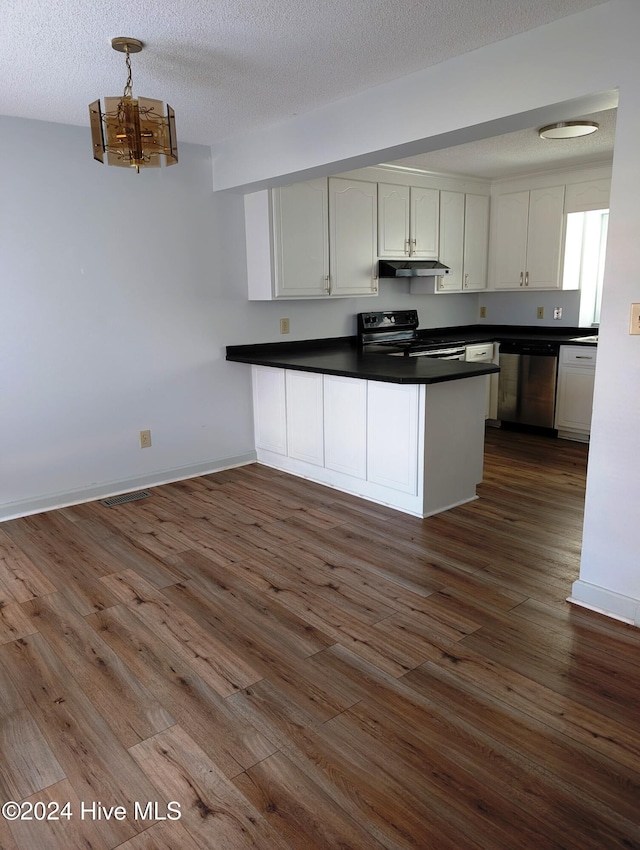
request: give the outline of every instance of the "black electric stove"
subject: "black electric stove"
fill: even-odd
[[[359,347],[370,353],[384,353],[409,356],[429,356],[453,359],[464,359],[464,343],[459,344],[442,338],[420,336],[418,331],[419,323],[417,311],[413,309],[405,310],[380,311],[357,314],[357,335]],[[446,345],[446,348],[438,349],[442,345]]]

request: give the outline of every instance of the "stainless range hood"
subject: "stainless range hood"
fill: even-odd
[[[378,277],[383,278],[408,277],[428,277],[443,276],[451,274],[451,269],[437,260],[401,260],[395,261],[379,260]]]

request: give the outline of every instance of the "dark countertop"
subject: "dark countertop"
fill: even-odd
[[[388,354],[360,348],[354,336],[324,339],[232,346],[226,347],[226,360],[231,361],[287,369],[337,375],[347,377],[404,384],[430,384],[495,373],[500,370],[496,364],[441,360],[427,357],[393,357]],[[553,341],[563,344],[595,344],[575,341],[576,337],[593,336],[593,330],[581,328],[569,329],[532,328],[519,326],[476,326],[424,329],[419,332],[423,340],[433,341],[434,348],[453,343],[467,343],[502,341]]]
[[[329,340],[316,340],[299,343],[282,343],[227,347],[226,360],[265,366],[335,375],[347,377],[404,384],[430,384],[489,374],[500,371],[497,365],[489,363],[475,363],[459,361],[449,361],[426,357],[394,357],[384,353],[370,353],[359,348],[354,338],[336,338]]]

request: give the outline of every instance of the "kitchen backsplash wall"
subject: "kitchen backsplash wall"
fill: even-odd
[[[476,320],[481,324],[510,324],[532,326],[577,327],[579,323],[580,292],[576,291],[563,292],[559,291],[547,292],[542,291],[530,292],[492,292],[488,291],[478,294],[478,315],[482,306],[486,307],[486,318]],[[558,320],[554,319],[554,308],[562,308],[562,318]],[[542,308],[544,316],[541,320],[538,316],[538,308]]]

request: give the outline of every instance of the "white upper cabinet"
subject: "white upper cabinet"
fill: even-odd
[[[410,187],[378,183],[378,257],[383,258],[410,257]]]
[[[494,211],[492,237],[492,289],[553,289],[561,287],[561,264],[564,227],[564,186],[549,187],[498,195],[494,200]]]
[[[411,257],[426,259],[438,259],[439,223],[439,193],[437,189],[411,187],[410,195],[411,201],[410,231]]]
[[[489,196],[451,191],[440,191],[439,236],[439,260],[451,269],[451,274],[433,278],[411,279],[410,290],[413,294],[425,293],[434,291],[440,293],[474,291],[485,289],[487,284],[487,266],[489,231]]]
[[[377,185],[369,182],[339,178],[329,178],[330,295],[377,295],[378,289],[377,266]]]
[[[437,189],[378,183],[378,257],[389,259],[405,259],[411,257],[418,259],[438,259],[439,211],[439,193]]]
[[[466,193],[465,198],[465,229],[463,263],[463,280],[462,287],[463,291],[482,290],[487,287],[487,273],[489,238],[489,223],[490,201],[489,196]]]
[[[464,236],[464,220],[465,198],[464,193],[443,191],[440,194],[440,223],[439,260],[451,269],[451,275],[437,277],[436,287],[438,291],[461,291],[463,282]]]
[[[276,297],[296,297],[323,296],[328,292],[329,270],[328,188],[326,179],[322,178],[278,188],[272,190],[274,254],[274,273]]]
[[[245,225],[249,300],[295,299],[353,295],[377,295],[377,183],[335,178],[320,178],[245,195]]]
[[[565,213],[584,212],[609,208],[610,184],[610,179],[603,178],[567,185],[565,200]]]

